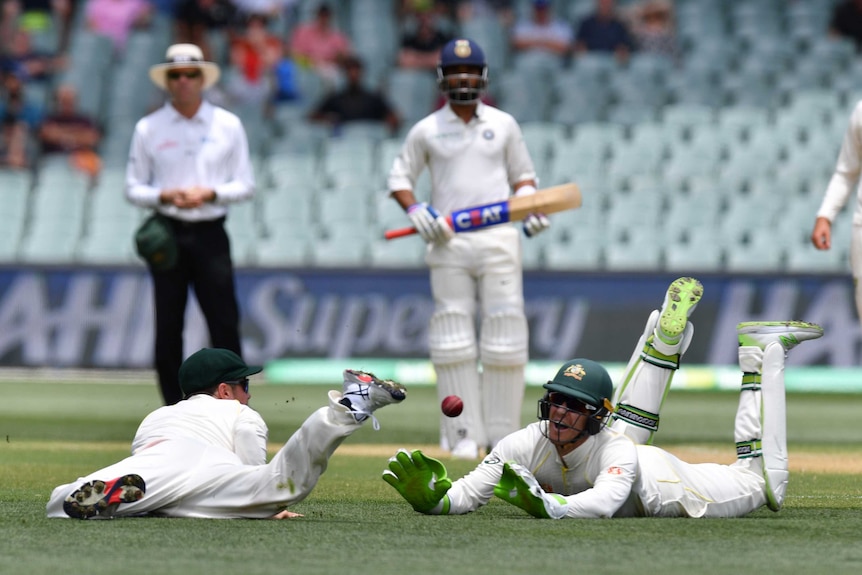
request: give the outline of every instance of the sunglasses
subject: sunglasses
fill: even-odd
[[[249,378],[244,378],[240,380],[228,381],[222,382],[234,386],[241,386],[242,390],[246,393],[248,393],[249,387]]]
[[[548,402],[554,405],[567,407],[570,410],[581,414],[588,415],[593,414],[596,410],[596,409],[575,398],[559,392],[550,392],[548,395]]]
[[[192,71],[171,71],[167,72],[167,78],[173,80],[179,79],[181,77],[185,77],[189,79],[193,79],[201,77],[201,72],[198,70],[194,70]]]

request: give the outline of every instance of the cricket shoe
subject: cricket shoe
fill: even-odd
[[[374,411],[384,406],[403,401],[406,397],[406,388],[402,385],[391,380],[382,380],[368,372],[347,369],[343,372],[344,377],[342,397],[340,403],[350,409],[357,422],[361,422],[371,417],[375,431],[379,428],[379,423],[373,415]]]
[[[680,342],[689,318],[703,295],[703,286],[697,279],[689,277],[675,279],[669,286],[663,303],[656,333],[657,337],[666,344],[673,346]]]
[[[816,324],[799,321],[756,321],[739,323],[737,327],[739,347],[757,347],[763,350],[771,343],[778,343],[784,348],[785,352],[793,348],[802,342],[819,338],[823,335],[823,328]]]
[[[64,512],[70,517],[80,519],[87,519],[99,517],[106,518],[112,516],[121,503],[133,503],[144,497],[146,486],[143,478],[135,474],[130,474],[108,481],[94,480],[84,484],[65,499],[63,506]]]
[[[479,456],[479,450],[477,442],[475,440],[468,438],[462,438],[457,443],[451,452],[451,456],[456,459],[471,460],[476,460]]]

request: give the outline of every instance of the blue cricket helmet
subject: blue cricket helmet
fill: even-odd
[[[464,38],[457,38],[448,42],[441,51],[440,58],[437,69],[438,86],[450,102],[461,104],[470,104],[478,101],[487,86],[488,80],[487,65],[484,52],[480,46],[472,40]],[[468,66],[477,68],[478,73],[460,72],[455,72],[450,69],[459,66]]]
[[[484,52],[480,46],[472,40],[464,38],[458,38],[450,41],[442,48],[439,63],[439,68],[446,68],[451,66],[464,65],[470,65],[485,68],[487,65]]]

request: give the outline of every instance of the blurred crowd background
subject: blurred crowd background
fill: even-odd
[[[2,140],[0,144],[0,265],[138,265],[132,244],[133,231],[145,214],[125,201],[122,181],[134,122],[164,102],[147,73],[173,42],[193,42],[222,67],[222,79],[207,97],[241,116],[248,133],[258,186],[256,200],[232,208],[228,221],[235,261],[239,267],[421,267],[424,244],[417,238],[384,242],[383,230],[408,225],[408,220],[386,192],[386,174],[410,126],[443,103],[436,86],[436,52],[450,37],[469,36],[486,50],[490,81],[487,101],[514,115],[520,122],[544,187],[572,180],[581,186],[585,205],[579,210],[553,215],[551,231],[523,243],[526,270],[845,273],[851,210],[836,221],[834,249],[818,253],[807,240],[853,107],[862,94],[862,1],[854,0],[448,0],[3,0],[0,27]],[[420,197],[429,184],[426,176],[417,184]]]

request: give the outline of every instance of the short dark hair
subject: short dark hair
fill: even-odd
[[[217,393],[218,388],[221,383],[219,383],[212,386],[194,391],[191,392],[185,395],[185,398],[188,398],[194,395],[206,395],[213,396]]]

